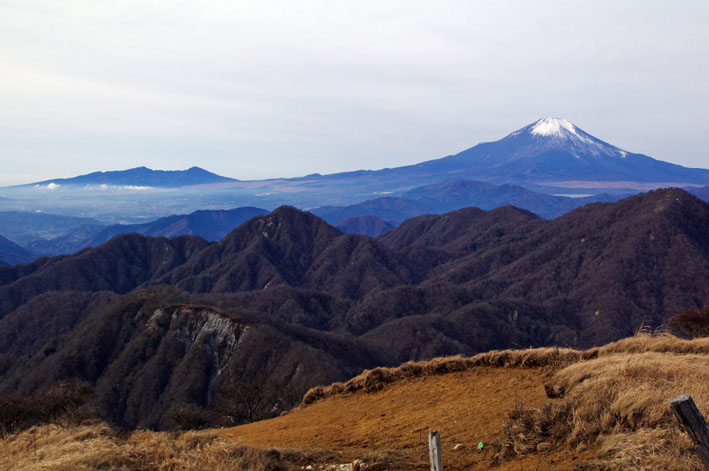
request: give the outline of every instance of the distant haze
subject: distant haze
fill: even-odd
[[[170,1],[5,0],[0,5],[0,186],[145,165],[157,169],[185,169],[195,165],[232,178],[253,179],[401,166],[456,153],[481,141],[495,140],[544,116],[562,116],[597,137],[626,150],[691,167],[708,167],[709,77],[709,1],[607,1],[390,1],[386,2],[324,1]]]

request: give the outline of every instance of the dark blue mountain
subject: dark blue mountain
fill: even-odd
[[[0,234],[23,246],[36,239],[49,240],[62,236],[73,230],[84,226],[88,228],[92,227],[97,228],[102,227],[101,223],[95,219],[34,212],[6,211],[0,211]]]
[[[334,226],[343,232],[348,233],[352,233],[366,235],[370,237],[376,237],[396,227],[376,216],[370,215],[363,215],[343,219],[334,223]]]
[[[481,143],[458,154],[407,166],[371,171],[359,171],[312,177],[321,186],[327,182],[336,183],[354,191],[399,191],[452,178],[463,178],[498,184],[513,184],[554,193],[561,188],[593,188],[597,191],[616,188],[641,190],[664,186],[709,185],[709,170],[688,168],[627,151],[596,138],[562,118],[543,118],[497,141]]]
[[[630,181],[634,182],[709,183],[709,169],[692,169],[654,159],[645,155],[628,152],[594,137],[566,120],[554,118],[543,118],[495,142],[479,144],[454,156],[418,164],[418,168],[437,173],[455,171],[472,172],[478,177],[509,179],[545,184],[574,181],[592,181],[607,182]]]
[[[8,239],[0,235],[0,265],[12,265],[29,262],[34,258],[31,253]]]
[[[237,180],[215,174],[195,166],[188,169],[175,171],[153,170],[146,167],[140,167],[119,171],[96,172],[71,178],[47,180],[29,185],[47,185],[53,183],[57,185],[98,185],[162,187],[166,188],[175,187],[200,185],[216,183],[233,182]]]
[[[585,197],[571,197],[551,195],[530,190],[519,186],[507,184],[497,185],[478,181],[455,178],[438,183],[415,188],[400,195],[410,200],[425,204],[431,213],[439,214],[472,206],[485,210],[489,210],[503,206],[510,205],[527,210],[545,219],[553,219],[577,208],[593,202],[615,202],[627,195],[616,194],[612,195],[603,193]]]
[[[396,226],[407,219],[431,212],[425,204],[399,197],[382,197],[347,206],[323,206],[309,211],[331,224],[336,224],[343,220],[364,216],[374,216]]]
[[[147,236],[163,236],[168,238],[183,235],[196,235],[208,241],[216,241],[220,240],[235,228],[253,217],[268,214],[268,210],[252,207],[244,207],[228,210],[201,210],[185,215],[172,215],[148,223],[128,225],[115,225],[107,227],[95,235],[87,242],[87,246],[100,245],[116,235],[126,233],[136,233]]]
[[[467,207],[475,207],[487,210],[509,205],[530,211],[545,219],[552,219],[592,202],[611,202],[621,199],[622,195],[599,194],[587,197],[577,198],[550,195],[533,191],[514,185],[496,185],[478,181],[457,178],[415,188],[395,196],[382,197],[347,206],[324,206],[310,211],[327,221],[336,225],[340,220],[366,216],[375,216],[396,226],[407,219],[425,214],[441,214]],[[346,232],[358,232],[353,229]]]
[[[709,186],[703,186],[705,187],[695,188],[691,188],[685,189],[689,192],[693,194],[699,198],[707,202],[709,202]]]
[[[86,247],[97,246],[120,234],[133,233],[154,237],[161,236],[169,238],[184,235],[195,235],[210,241],[218,241],[234,229],[253,217],[268,214],[268,210],[252,207],[243,207],[229,210],[202,210],[183,215],[172,215],[147,223],[126,225],[122,224],[107,226],[82,226],[75,228],[64,235],[50,240],[41,239],[33,241],[27,245],[34,253],[44,255],[70,254]]]

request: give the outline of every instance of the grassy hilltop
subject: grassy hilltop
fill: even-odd
[[[561,470],[631,469],[702,470],[691,443],[668,409],[669,400],[682,393],[691,394],[701,410],[709,413],[709,338],[684,340],[668,335],[639,334],[633,337],[586,351],[552,348],[493,351],[467,358],[453,357],[406,363],[398,367],[369,370],[348,381],[310,390],[296,409],[277,418],[231,428],[178,433],[156,432],[118,432],[101,422],[61,418],[48,425],[42,425],[5,435],[0,442],[0,467],[19,470],[60,469],[222,470],[231,469],[270,470],[303,468],[323,469],[360,459],[371,469],[426,469],[428,457],[426,439],[428,430],[441,430],[445,470],[507,470],[528,469]]]

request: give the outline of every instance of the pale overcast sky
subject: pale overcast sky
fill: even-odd
[[[0,0],[0,186],[143,165],[157,169],[182,169],[195,165],[235,178],[250,179],[399,166],[456,153],[479,142],[495,140],[544,116],[564,117],[595,136],[623,148],[687,166],[709,167],[709,1],[696,1],[412,1],[288,1],[71,0]]]

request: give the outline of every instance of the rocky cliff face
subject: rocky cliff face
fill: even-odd
[[[211,357],[209,374],[207,378],[207,390],[206,401],[210,402],[214,395],[216,385],[222,374],[248,333],[250,326],[243,326],[208,309],[203,309],[188,307],[180,307],[175,309],[170,318],[171,322],[170,329],[175,329],[177,333],[177,339],[185,346],[185,356],[187,356],[193,348],[204,348]],[[158,308],[152,316],[162,316],[166,314]]]
[[[384,362],[356,340],[307,328],[277,323],[260,314],[233,307],[225,309],[215,307],[210,298],[195,297],[168,287],[139,290],[121,297],[103,295],[99,301],[88,298],[84,303],[101,306],[77,319],[65,329],[58,330],[54,323],[38,323],[34,317],[34,311],[18,311],[0,321],[0,393],[10,392],[28,394],[70,379],[85,380],[96,387],[90,404],[102,417],[122,427],[167,429],[179,426],[180,414],[191,414],[212,424],[232,424],[256,419],[292,407],[310,386],[342,379]],[[18,347],[27,338],[12,336],[9,330],[25,324],[33,324],[38,339],[45,340]]]

